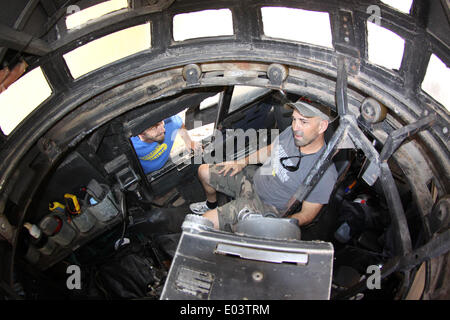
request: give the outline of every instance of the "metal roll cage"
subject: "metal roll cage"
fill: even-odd
[[[366,9],[371,1],[293,1],[258,0],[244,1],[213,1],[205,0],[187,1],[159,0],[149,6],[133,0],[131,9],[123,14],[99,21],[79,30],[68,32],[57,41],[32,39],[22,32],[17,33],[5,28],[0,29],[0,39],[12,36],[11,47],[20,47],[25,52],[35,55],[34,66],[40,65],[54,93],[2,142],[0,156],[0,234],[12,245],[9,276],[14,268],[18,231],[45,176],[50,173],[53,166],[75,145],[102,125],[145,103],[155,102],[154,113],[155,120],[164,112],[165,103],[155,103],[176,94],[202,88],[238,85],[259,86],[313,97],[336,111],[339,116],[339,125],[316,165],[311,170],[305,182],[296,192],[297,200],[302,201],[316,184],[343,141],[350,141],[364,153],[370,163],[363,176],[369,186],[380,180],[392,220],[398,230],[396,234],[397,252],[382,271],[382,277],[386,277],[397,270],[404,274],[404,290],[409,286],[409,271],[420,263],[447,252],[450,247],[449,230],[437,235],[432,233],[427,218],[434,202],[419,172],[408,177],[414,198],[417,203],[427,242],[418,248],[413,247],[402,203],[388,161],[392,159],[406,165],[402,157],[410,152],[414,155],[414,146],[407,146],[400,152],[401,147],[408,138],[414,137],[431,159],[428,164],[441,194],[449,194],[450,169],[448,142],[449,113],[431,98],[419,90],[431,52],[436,53],[449,66],[450,62],[449,46],[427,32],[418,22],[425,7],[420,1],[414,1],[411,17],[404,15],[377,1],[384,13],[381,24],[405,38],[405,52],[400,71],[389,71],[368,63],[365,27],[368,16]],[[97,38],[151,20],[152,36],[151,49],[102,68],[78,79],[73,79],[63,58],[63,54]],[[261,6],[284,6],[329,12],[335,50],[264,37],[260,10]],[[215,9],[229,8],[233,14],[234,35],[213,38],[193,39],[182,42],[173,42],[171,21],[174,15],[204,9]],[[361,123],[357,117],[361,99],[370,95],[388,107],[392,123],[396,128],[384,136],[375,128]],[[384,144],[381,153],[377,151],[362,129]],[[362,287],[361,283],[334,298],[347,298]],[[62,13],[58,11],[49,26],[60,25],[56,17]],[[168,109],[173,113],[179,111],[175,105]],[[346,29],[351,31],[346,40],[343,36]],[[11,210],[11,202],[16,204]]]

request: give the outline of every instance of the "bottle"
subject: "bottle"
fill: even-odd
[[[30,235],[32,240],[31,242],[33,246],[39,250],[42,254],[47,255],[51,255],[54,251],[56,248],[56,244],[43,233],[39,227],[33,224],[27,222],[23,225],[28,231]]]
[[[62,246],[67,246],[73,241],[77,234],[75,230],[70,226],[68,224],[65,220],[65,216],[58,214],[50,214],[43,218],[39,225],[43,232],[52,239],[56,242]]]

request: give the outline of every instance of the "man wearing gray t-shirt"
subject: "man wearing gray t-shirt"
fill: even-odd
[[[318,160],[321,153],[326,146],[324,136],[330,120],[329,109],[323,106],[314,106],[305,102],[288,103],[293,110],[292,117],[292,124],[279,135],[272,144],[261,149],[241,160],[224,162],[216,165],[203,164],[199,167],[198,175],[206,194],[207,201],[190,204],[191,211],[197,214],[201,214],[214,223],[215,228],[223,230],[232,230],[234,224],[238,223],[238,215],[243,209],[257,213],[273,212],[280,217],[295,201],[294,195],[300,184],[306,177],[312,167]],[[327,170],[303,202],[300,211],[288,217],[298,220],[300,227],[309,224],[316,217],[323,205],[327,204],[337,178],[337,173],[333,163]],[[223,192],[235,199],[218,208],[216,191]],[[248,163],[259,163],[263,166],[250,165]]]

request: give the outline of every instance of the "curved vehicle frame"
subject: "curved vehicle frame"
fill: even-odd
[[[149,4],[144,1],[131,1],[128,9],[119,14],[111,15],[69,33],[58,20],[44,37],[29,42],[23,54],[30,57],[31,67],[40,66],[52,90],[52,94],[7,136],[3,135],[0,154],[0,199],[1,289],[5,296],[17,296],[12,288],[16,271],[37,272],[20,257],[18,246],[23,233],[22,225],[36,214],[35,209],[51,176],[68,154],[107,125],[113,123],[126,138],[138,133],[143,119],[156,122],[166,116],[182,111],[186,105],[174,101],[186,102],[187,97],[223,92],[215,123],[219,129],[227,115],[220,108],[227,100],[226,88],[242,85],[266,88],[291,95],[309,97],[327,106],[339,116],[339,125],[329,143],[327,149],[298,194],[298,199],[304,199],[337,150],[348,144],[362,153],[367,161],[362,169],[363,180],[370,186],[378,187],[377,191],[386,202],[394,232],[395,250],[380,273],[383,279],[395,274],[400,276],[394,298],[448,298],[448,250],[450,245],[448,206],[450,188],[449,123],[450,115],[447,109],[421,89],[431,54],[438,56],[446,65],[450,66],[448,1],[413,1],[410,14],[404,14],[377,0],[377,5],[381,10],[381,26],[394,32],[406,41],[400,70],[389,70],[369,62],[366,25],[370,15],[367,9],[374,1],[278,1],[260,0],[238,1],[181,1],[159,0]],[[102,67],[76,79],[72,77],[62,55],[94,40],[123,29],[151,22],[151,48]],[[268,37],[264,33],[261,8],[270,6],[296,8],[329,13],[333,48],[327,48],[305,43]],[[232,13],[233,35],[173,41],[173,16],[183,13],[226,8]],[[369,97],[386,108],[388,113],[381,121],[372,123],[362,114],[376,111],[361,108]],[[126,154],[131,167],[138,174],[140,188],[153,192],[132,154]],[[333,297],[339,299],[354,297],[366,284],[362,280]],[[434,17],[444,18],[439,26],[430,22]],[[414,224],[406,213],[407,209],[414,212]],[[89,1],[79,1],[79,7],[90,6]],[[424,283],[416,289],[419,277],[425,277]],[[412,203],[405,203],[405,189]],[[65,10],[56,7],[55,16]],[[0,36],[5,39],[6,30]]]

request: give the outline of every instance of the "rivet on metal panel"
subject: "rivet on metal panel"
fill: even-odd
[[[189,64],[184,67],[182,73],[184,78],[188,84],[188,85],[197,84],[199,83],[199,81],[202,72],[200,67],[196,64]]]
[[[387,108],[377,101],[374,99],[369,97],[364,99],[362,103],[360,108],[362,117],[369,123],[377,123],[384,120],[386,116],[387,112]]]
[[[253,280],[258,282],[262,280],[264,277],[263,273],[259,271],[256,271],[252,273],[252,276]]]
[[[267,71],[267,75],[272,85],[281,85],[288,75],[288,70],[285,66],[278,64],[272,64],[268,67]]]

